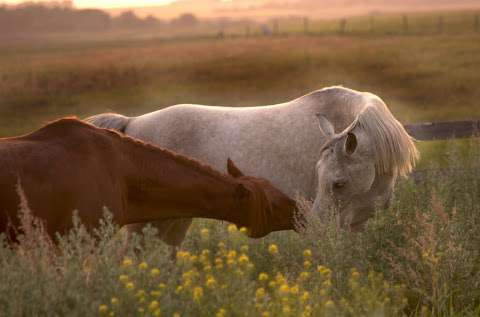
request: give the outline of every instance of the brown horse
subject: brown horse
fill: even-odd
[[[72,216],[76,209],[83,224],[90,228],[97,226],[103,214],[103,207],[107,207],[112,213],[114,222],[123,225],[171,219],[199,217],[224,220],[249,229],[249,236],[256,238],[262,237],[273,231],[295,229],[295,202],[270,184],[267,180],[246,176],[228,159],[228,175],[224,175],[194,160],[122,135],[111,130],[101,129],[73,118],[64,118],[49,124],[30,134],[19,137],[0,139],[0,232],[7,232],[10,239],[15,239],[13,230],[19,226],[18,211],[21,197],[25,197],[32,214],[44,222],[46,232],[52,236],[55,232],[64,233],[73,227]]]

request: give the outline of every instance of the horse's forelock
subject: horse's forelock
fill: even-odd
[[[383,101],[377,96],[370,94],[366,94],[364,107],[358,115],[356,124],[350,128],[358,128],[362,129],[369,139],[375,158],[375,164],[378,175],[392,174],[391,175],[405,176],[410,173],[419,157],[419,154],[415,146],[412,138],[405,130],[402,124],[397,120],[394,117]]]

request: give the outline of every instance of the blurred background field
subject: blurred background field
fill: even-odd
[[[127,35],[121,32],[113,36],[101,32],[90,36],[66,33],[43,33],[26,36],[10,36],[6,33],[0,43],[0,135],[7,136],[27,132],[54,118],[65,115],[84,116],[106,111],[115,111],[131,115],[140,114],[178,103],[192,103],[235,106],[251,106],[284,102],[325,86],[343,85],[354,89],[373,92],[384,98],[396,117],[404,123],[411,122],[476,118],[480,116],[479,93],[475,83],[480,80],[480,33],[476,33],[474,21],[476,11],[375,15],[375,28],[371,31],[371,16],[348,18],[344,35],[338,34],[338,20],[310,20],[307,34],[294,32],[301,21],[278,20],[278,35],[260,36],[250,36],[225,29],[222,37],[206,33],[201,36],[157,37],[143,38],[141,29]],[[437,18],[442,16],[444,25],[442,31],[438,32]],[[403,16],[409,16],[408,31],[403,30]]]

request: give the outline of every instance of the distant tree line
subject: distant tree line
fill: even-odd
[[[126,11],[117,16],[111,16],[107,13],[98,9],[75,9],[71,1],[64,1],[62,2],[36,3],[33,2],[25,3],[15,6],[0,6],[0,34],[23,33],[38,33],[57,32],[80,31],[97,31],[120,30],[145,29],[163,27],[170,25],[190,27],[199,23],[198,19],[192,14],[185,14],[169,22],[163,21],[151,16],[143,18],[138,17],[133,11]]]

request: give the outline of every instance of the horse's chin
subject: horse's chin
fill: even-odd
[[[360,232],[364,230],[365,228],[366,223],[368,219],[364,219],[364,220],[354,222],[349,224],[349,227],[350,231],[355,232]]]

